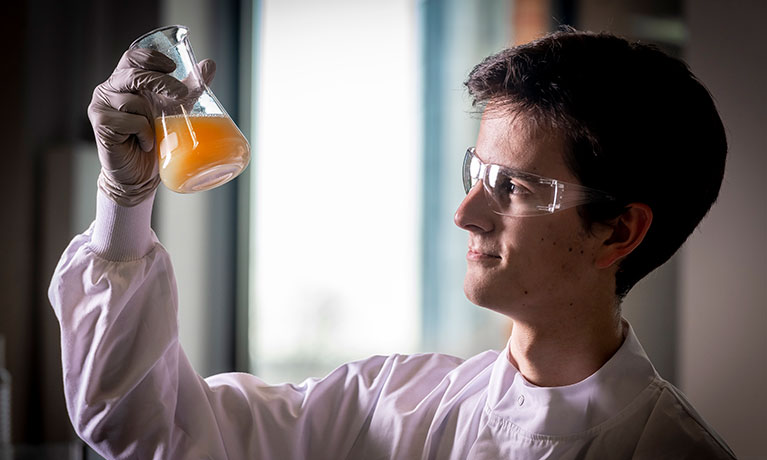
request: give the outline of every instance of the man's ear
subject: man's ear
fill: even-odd
[[[650,207],[640,203],[630,203],[622,214],[609,224],[611,231],[598,251],[595,263],[598,268],[607,268],[629,254],[641,243],[650,227],[653,215]]]

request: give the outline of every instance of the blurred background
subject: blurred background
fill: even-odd
[[[720,200],[678,255],[634,288],[623,309],[660,373],[683,390],[704,418],[726,439],[740,459],[767,458],[767,357],[767,208],[761,183],[767,173],[767,91],[764,87],[767,59],[760,22],[767,14],[764,1],[676,0],[136,0],[129,2],[27,0],[4,7],[3,135],[6,166],[0,169],[0,191],[5,216],[0,227],[0,333],[5,339],[5,365],[12,377],[12,440],[33,458],[93,457],[76,444],[63,399],[58,325],[47,299],[47,287],[58,258],[73,235],[86,229],[95,215],[95,182],[99,167],[86,109],[94,87],[106,79],[133,38],[164,24],[186,24],[198,59],[213,58],[219,66],[212,89],[251,142],[253,159],[242,177],[212,192],[179,196],[160,187],[152,224],[173,257],[179,286],[181,342],[201,375],[237,370],[253,372],[274,383],[320,376],[347,360],[394,352],[440,351],[464,357],[505,344],[508,324],[502,317],[469,304],[462,293],[466,236],[451,220],[463,194],[459,170],[464,150],[474,143],[478,124],[462,84],[471,68],[484,57],[512,44],[527,42],[562,24],[595,31],[609,31],[656,45],[686,61],[714,95],[728,132],[730,153]],[[685,180],[695,194],[695,164]]]

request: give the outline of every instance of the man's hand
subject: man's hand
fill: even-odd
[[[99,179],[99,188],[113,201],[122,206],[134,206],[149,197],[159,184],[158,162],[156,152],[154,129],[154,118],[159,115],[157,103],[161,98],[181,101],[190,93],[190,89],[182,82],[166,74],[176,69],[173,61],[159,52],[146,49],[133,49],[125,52],[109,79],[95,88],[92,100],[88,108],[88,116],[94,130],[102,169]],[[215,72],[215,64],[210,59],[198,63],[204,82],[210,82]]]

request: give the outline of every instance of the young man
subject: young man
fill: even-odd
[[[620,300],[634,284],[676,252],[716,199],[724,170],[726,143],[722,125],[709,94],[682,63],[652,48],[613,37],[566,30],[490,57],[473,70],[466,85],[483,113],[477,143],[464,156],[463,179],[467,193],[454,218],[469,234],[465,293],[476,304],[505,314],[514,322],[507,348],[463,360],[438,354],[380,356],[341,366],[322,380],[310,379],[299,385],[269,385],[248,374],[225,374],[202,379],[191,367],[178,343],[176,289],[169,258],[148,226],[157,180],[148,105],[135,91],[148,90],[181,96],[186,90],[166,74],[173,67],[159,55],[145,50],[127,51],[111,78],[96,89],[89,111],[102,163],[96,221],[87,232],[75,238],[61,259],[48,294],[61,324],[65,388],[69,411],[77,433],[108,458],[316,458],[477,459],[734,458],[730,450],[691,408],[679,391],[657,375],[628,323],[620,317]],[[202,63],[203,73],[212,77],[211,63]]]

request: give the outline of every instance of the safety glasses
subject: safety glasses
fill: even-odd
[[[489,207],[497,214],[515,217],[545,215],[580,205],[601,201],[615,201],[614,197],[607,193],[580,185],[561,181],[494,164],[485,164],[477,157],[475,147],[467,149],[464,159],[462,171],[463,183],[466,194],[481,180],[485,191]]]

